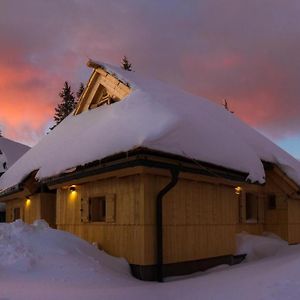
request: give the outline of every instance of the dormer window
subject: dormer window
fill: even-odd
[[[119,100],[118,98],[110,94],[104,86],[100,85],[92,100],[90,106],[89,104],[89,109],[92,109],[98,107],[102,105],[109,105]]]
[[[85,89],[82,94],[77,107],[73,115],[77,115],[81,113],[98,107],[104,105],[109,105],[119,101],[126,97],[131,91],[131,89],[128,83],[127,84],[117,78],[117,76],[111,73],[100,67],[95,69]]]

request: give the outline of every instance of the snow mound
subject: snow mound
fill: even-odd
[[[288,243],[276,235],[271,233],[265,233],[261,236],[249,234],[245,232],[237,234],[237,254],[247,254],[246,261],[251,261],[275,255],[288,246]]]
[[[69,233],[62,231],[50,228],[46,222],[42,220],[35,221],[32,225],[25,224],[22,220],[18,220],[12,223],[6,223],[0,224],[0,272],[17,273],[41,274],[39,276],[66,281],[87,280],[92,280],[96,273],[104,282],[119,277],[130,277],[129,266],[125,260],[118,258],[112,257],[83,240]]]

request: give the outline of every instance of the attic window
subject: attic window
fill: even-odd
[[[102,85],[100,85],[91,102],[89,106],[89,109],[91,109],[107,104],[105,105],[109,105],[113,103],[118,101],[120,99],[118,99],[109,93],[106,88]]]

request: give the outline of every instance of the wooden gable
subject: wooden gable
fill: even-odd
[[[74,113],[75,115],[79,114],[84,111],[98,107],[102,105],[109,105],[119,101],[126,97],[131,91],[129,84],[123,82],[117,78],[114,74],[110,74],[103,66],[96,64],[90,61],[88,62],[88,66],[93,68],[94,70],[84,91],[81,97],[77,108]]]
[[[275,191],[280,191],[285,194],[289,197],[291,198],[300,199],[300,191],[299,186],[282,171],[279,167],[274,165],[272,169],[266,171],[266,190],[270,192]]]

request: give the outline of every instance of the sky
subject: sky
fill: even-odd
[[[118,65],[125,54],[132,63],[135,71],[166,81],[188,91],[221,104],[226,98],[231,110],[244,121],[255,128],[296,157],[300,158],[300,44],[300,0],[119,0],[0,0],[0,127],[6,137],[31,145],[35,144],[45,133],[51,124],[55,107],[60,101],[58,94],[66,80],[70,82],[75,93],[81,82],[86,82],[91,71],[86,67],[86,61],[90,58]]]

